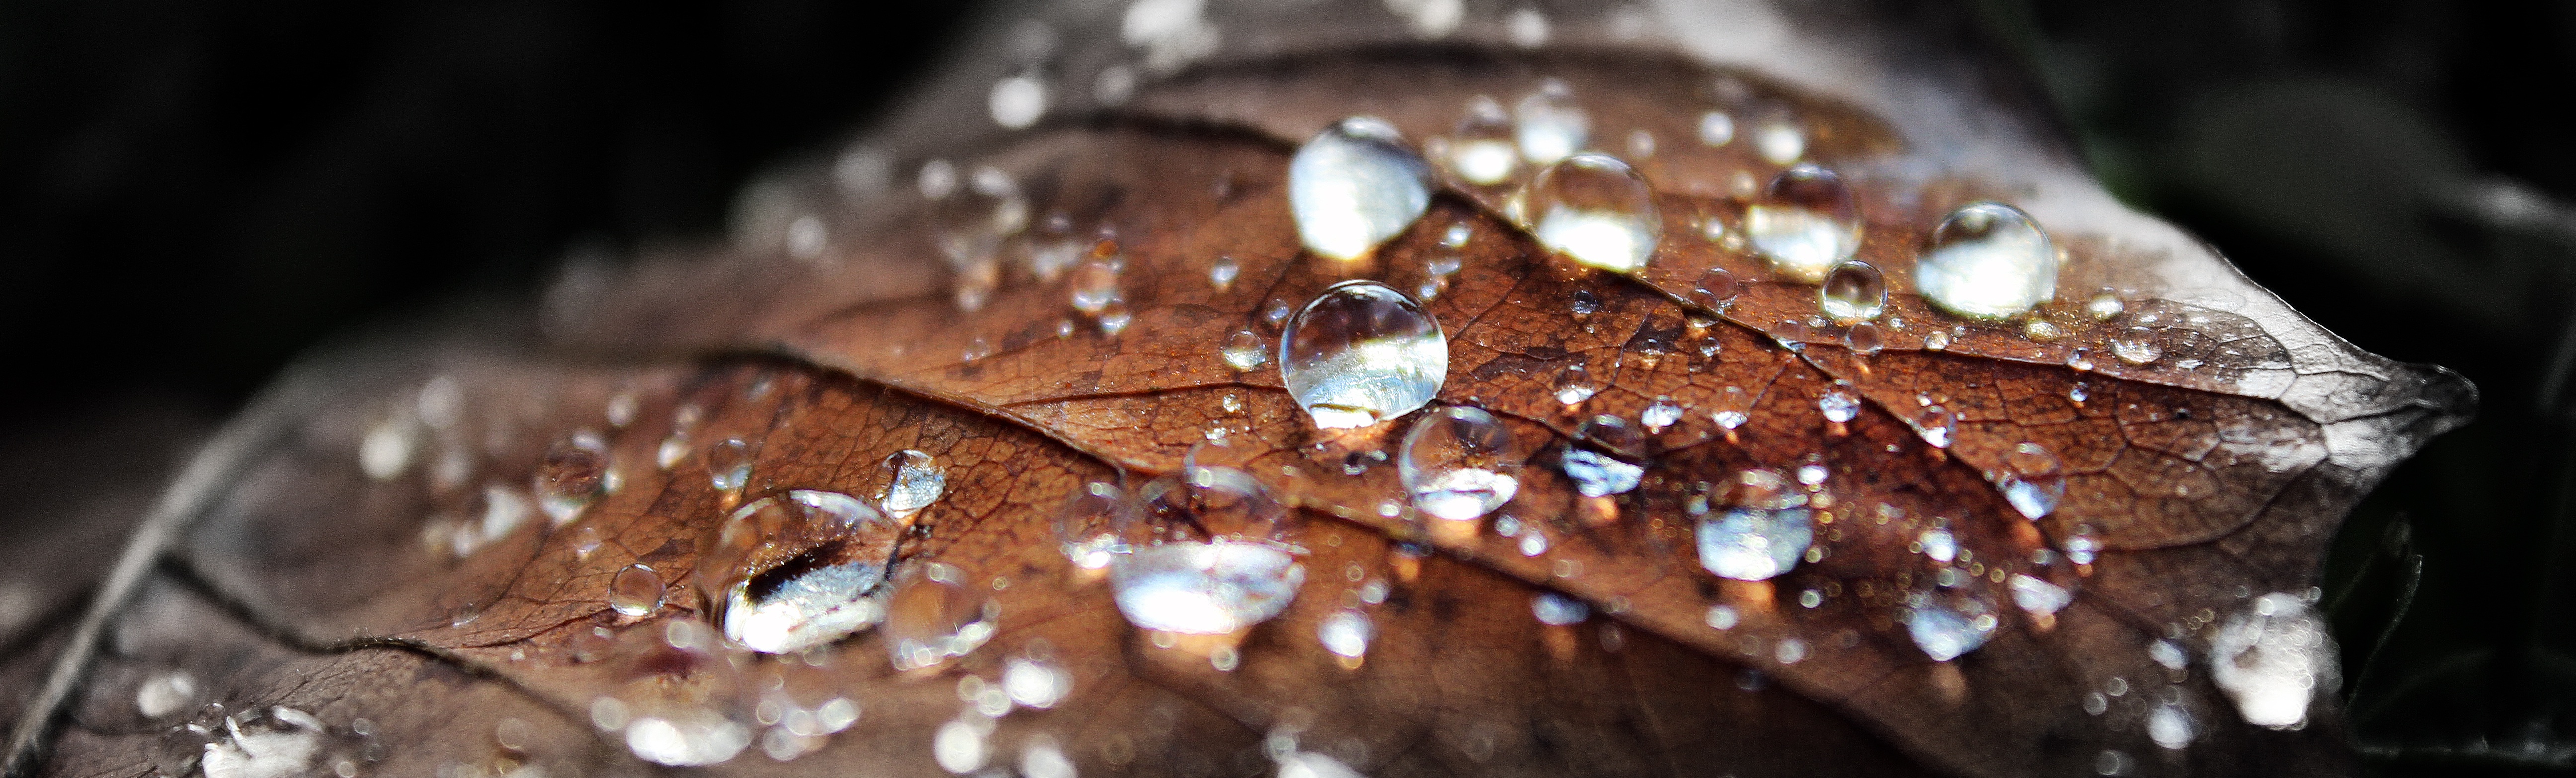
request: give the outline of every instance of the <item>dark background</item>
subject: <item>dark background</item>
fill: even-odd
[[[821,148],[880,109],[954,37],[972,6],[775,0],[651,9],[610,2],[108,2],[0,4],[0,365],[0,433],[8,443],[61,439],[67,420],[154,412],[220,417],[294,354],[329,334],[468,294],[525,289],[576,246],[618,250],[715,234],[730,196],[757,167]],[[2571,482],[2571,293],[2576,285],[2576,131],[2558,118],[2576,87],[2576,8],[2427,0],[2134,0],[2068,4],[1973,0],[1965,6],[2038,73],[2114,191],[2197,232],[2308,315],[2374,352],[2455,367],[2484,390],[2481,421],[2432,445],[2357,512],[2329,564],[2326,601],[2346,653],[2344,688],[2371,768],[2383,774],[2563,774],[2576,756],[2576,540]]]

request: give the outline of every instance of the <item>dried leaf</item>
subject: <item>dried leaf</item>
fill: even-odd
[[[1033,775],[1357,770],[1360,774],[2328,773],[2345,769],[2323,628],[2304,613],[2321,549],[2352,502],[2401,457],[2462,418],[2475,395],[2456,375],[2369,356],[2310,324],[2183,235],[2111,203],[2001,82],[1911,16],[1680,5],[1448,20],[1440,0],[1320,10],[1147,1],[1114,12],[1036,9],[1073,47],[1030,54],[1026,33],[975,48],[920,108],[835,163],[753,186],[731,249],[569,272],[537,314],[539,333],[468,333],[318,359],[231,426],[164,503],[96,609],[114,639],[75,634],[62,665],[90,678],[60,721],[49,774],[135,773],[135,752],[177,743],[202,762],[257,743],[319,742],[307,767],[409,773],[431,764],[599,772],[646,760],[745,772],[942,774],[999,766]],[[1412,294],[1444,338],[1435,360],[1436,405],[1490,411],[1513,442],[1494,453],[1516,487],[1490,516],[1445,518],[1422,509],[1399,474],[1414,414],[1346,430],[1292,398],[1280,365],[1299,310],[1350,278]],[[1242,635],[1179,637],[1130,626],[1155,608],[1112,596],[1148,586],[1075,565],[1055,525],[1074,495],[1216,487],[1220,459],[1285,506],[1293,600]],[[1627,158],[1649,186],[1652,262],[1629,276],[1583,268],[1543,221],[1550,198],[1614,191],[1481,185],[1448,154],[1475,137],[1479,95],[1543,120],[1581,112],[1590,147]],[[1440,171],[1420,215],[1357,260],[1331,260],[1301,245],[1289,163],[1308,140],[1352,115],[1375,115],[1438,165],[1360,137],[1338,164]],[[1885,308],[1832,321],[1813,280],[1775,270],[1744,241],[1764,185],[1802,160],[1849,179],[1865,222],[1855,257],[1884,272]],[[1932,304],[1925,248],[1955,209],[1992,198],[2027,210],[2058,247],[2054,297],[2000,322],[1959,318]],[[1784,521],[1789,504],[1811,534],[1768,575],[1712,576],[1717,521]],[[219,714],[139,710],[183,668]],[[1367,372],[1427,351],[1329,367]]]

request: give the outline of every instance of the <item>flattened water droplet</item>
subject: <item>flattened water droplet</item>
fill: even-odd
[[[665,593],[665,584],[652,568],[641,564],[629,564],[611,577],[607,599],[612,611],[624,616],[639,617],[650,614],[661,606]]]
[[[533,487],[541,508],[557,526],[573,521],[608,487],[610,462],[606,442],[595,434],[586,431],[554,444],[538,462]]]
[[[2162,356],[2162,349],[2152,331],[2142,328],[2134,328],[2111,340],[2110,344],[2113,355],[2122,362],[2132,365],[2146,365],[2154,362]]]
[[[1409,148],[1395,127],[1375,117],[1359,116],[1345,119],[1315,136],[1301,147],[1290,163],[1289,186],[1291,206],[1302,242],[1309,251],[1331,259],[1350,260],[1365,256],[1403,231],[1426,211],[1430,197],[1427,165]]]
[[[2106,292],[2093,296],[2086,304],[2086,313],[2095,319],[2106,321],[2117,317],[2125,311],[2125,306],[2121,298]]]
[[[1856,253],[1861,241],[1861,214],[1852,190],[1838,174],[1812,164],[1800,164],[1775,176],[1744,216],[1744,231],[1755,249],[1776,273],[1798,282],[1815,283],[1823,281],[1833,266]]]
[[[2062,499],[2066,488],[2062,461],[2045,447],[2036,443],[2024,442],[2005,455],[2005,472],[1997,483],[2008,503],[2027,518],[2036,520],[2054,511]]]
[[[989,640],[998,627],[986,600],[963,580],[964,574],[955,567],[936,562],[909,564],[896,577],[887,602],[885,619],[881,631],[894,668],[903,672],[936,666],[971,652]]]
[[[1374,635],[1374,626],[1365,614],[1355,610],[1340,610],[1325,618],[1318,626],[1318,637],[1323,646],[1333,654],[1349,659],[1360,659],[1365,655]]]
[[[1905,617],[1908,634],[1921,651],[1936,661],[1947,662],[1982,646],[1994,632],[1998,620],[1973,599],[1943,594],[1918,593],[1910,597]]]
[[[1231,634],[1283,613],[1305,580],[1305,570],[1288,550],[1270,543],[1219,540],[1210,542],[1177,541],[1139,548],[1115,558],[1110,569],[1115,602],[1124,616],[1137,627],[1156,632],[1209,635]]]
[[[1875,319],[1883,312],[1887,293],[1883,275],[1874,265],[1856,260],[1846,260],[1833,266],[1819,286],[1819,309],[1828,319],[1844,324]]]
[[[1511,443],[1510,431],[1484,410],[1456,405],[1424,416],[1405,435],[1398,459],[1400,478],[1418,510],[1441,519],[1459,521],[1479,518],[1508,502],[1517,493],[1516,464],[1505,459]]]
[[[1463,118],[1454,135],[1447,158],[1450,171],[1461,180],[1476,186],[1495,186],[1509,181],[1520,162],[1510,118],[1499,104],[1490,97],[1479,95],[1470,100]]]
[[[1931,232],[1914,272],[1916,287],[1925,298],[1947,312],[1968,318],[1993,319],[2019,315],[2053,298],[2059,269],[2055,251],[2045,233],[2025,212],[2005,204],[1982,200],[1954,210]]]
[[[1522,98],[1514,107],[1516,138],[1522,157],[1534,166],[1546,166],[1568,158],[1584,147],[1589,139],[1589,116],[1573,101],[1571,90],[1561,80],[1544,79],[1538,89]]]
[[[1590,609],[1587,603],[1553,592],[1543,592],[1533,598],[1533,613],[1541,623],[1553,626],[1569,626],[1581,623],[1589,617]]]
[[[2304,725],[2313,698],[2340,685],[2338,652],[2324,619],[2297,595],[2272,592],[2255,598],[2225,619],[2211,643],[2208,663],[2213,681],[2230,698],[2245,722],[2278,730]]]
[[[720,492],[734,492],[743,488],[747,483],[752,465],[752,460],[746,443],[741,438],[729,438],[711,445],[703,454],[704,463],[708,471],[711,487]]]
[[[1593,396],[1597,391],[1588,373],[1581,364],[1572,364],[1560,370],[1552,382],[1551,392],[1561,404],[1571,407],[1579,405]]]
[[[1514,210],[1542,245],[1555,253],[1583,265],[1619,273],[1634,273],[1646,267],[1662,234],[1662,221],[1651,189],[1645,179],[1624,162],[1604,154],[1586,152],[1568,157],[1543,169],[1513,201]]]
[[[1924,349],[1931,351],[1945,351],[1951,342],[1951,336],[1946,331],[1934,330],[1924,335]]]
[[[898,520],[908,520],[942,496],[946,485],[945,470],[930,454],[907,448],[890,455],[880,462],[878,473],[881,484],[875,495],[879,508],[886,515]]]
[[[704,598],[715,605],[712,617],[725,639],[763,653],[787,653],[826,643],[877,624],[884,616],[884,603],[875,595],[904,527],[850,495],[817,490],[793,490],[780,497],[762,497],[738,508],[701,547],[696,576]]]
[[[1560,465],[1567,477],[1575,482],[1578,493],[1588,497],[1600,497],[1626,493],[1638,487],[1643,475],[1644,440],[1641,434],[1619,416],[1603,414],[1587,419],[1575,432],[1576,442],[1561,454]]]
[[[1126,551],[1119,532],[1139,520],[1133,498],[1114,484],[1094,481],[1086,484],[1061,506],[1056,519],[1056,528],[1061,550],[1078,568],[1097,571],[1108,566],[1114,555]]]
[[[1320,429],[1367,427],[1418,409],[1436,396],[1448,372],[1448,349],[1438,323],[1410,297],[1374,281],[1356,280],[1333,285],[1307,304],[1287,326],[1281,344],[1282,378],[1290,393]]]

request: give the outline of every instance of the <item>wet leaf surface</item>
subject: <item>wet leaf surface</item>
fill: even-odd
[[[2333,655],[2309,607],[2320,553],[2348,507],[2398,459],[2466,414],[2475,394],[2454,375],[2367,355],[2308,323],[2185,236],[2112,205],[2032,119],[1989,99],[1971,55],[1885,39],[1906,20],[1765,12],[1782,36],[1748,43],[1685,8],[1555,16],[1533,52],[1525,20],[1477,19],[1444,44],[1416,44],[1378,8],[1322,13],[1140,5],[1072,20],[1056,73],[1125,68],[1141,87],[1075,91],[1033,128],[997,131],[992,51],[974,48],[929,102],[838,160],[753,186],[732,246],[570,271],[517,328],[447,331],[317,357],[231,426],[138,537],[173,539],[99,605],[103,637],[13,637],[15,669],[68,646],[89,682],[64,702],[40,774],[138,774],[173,742],[220,774],[224,747],[313,742],[267,765],[386,774],[632,771],[652,761],[743,773],[1062,774],[1256,774],[1325,758],[1363,774],[2326,774],[2347,766],[2331,673],[2280,668]],[[1306,138],[1350,114],[1376,114],[1438,162],[1472,97],[1511,101],[1558,88],[1588,116],[1589,147],[1628,157],[1653,190],[1654,260],[1632,277],[1583,268],[1515,224],[1513,189],[1445,177],[1422,214],[1365,258],[1331,261],[1301,248],[1288,162]],[[1288,508],[1294,598],[1246,632],[1221,639],[1147,632],[1115,579],[1068,556],[1056,514],[1092,482],[1139,492],[1219,458]],[[1499,455],[1518,488],[1492,515],[1457,521],[1419,511],[1399,473],[1410,416],[1329,430],[1285,388],[1279,344],[1310,299],[1353,278],[1412,294],[1446,339],[1435,404],[1489,410],[1515,441]],[[1856,257],[1886,271],[1886,310],[1854,323],[1819,316],[1818,286],[1774,272],[1744,239],[1763,184],[1801,160],[1841,172],[1865,215]],[[2056,241],[2055,298],[2004,322],[1960,319],[1932,304],[1915,264],[1944,217],[1980,198],[2015,201]],[[743,649],[752,616],[886,549],[858,596],[829,601],[881,622],[815,649],[768,655]],[[1815,540],[1764,581],[1712,576],[1706,520],[1791,499]],[[781,532],[760,506],[825,492],[853,499],[827,531]],[[142,711],[175,669],[192,678],[186,713]],[[1583,468],[1606,458],[1638,467],[1634,489],[1602,489]],[[298,712],[261,740],[222,729],[280,705]],[[1600,416],[1646,432],[1634,447],[1609,444]],[[1706,134],[1710,111],[1740,117],[1730,138]],[[1740,293],[1709,295],[1711,269],[1739,280]],[[226,732],[199,756],[188,723]],[[1785,158],[1761,138],[1778,130],[1800,146]],[[1657,20],[1669,42],[1634,43]]]

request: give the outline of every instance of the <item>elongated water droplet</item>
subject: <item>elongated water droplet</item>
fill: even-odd
[[[1448,372],[1448,349],[1438,323],[1409,296],[1374,281],[1356,280],[1333,285],[1308,304],[1288,324],[1282,338],[1280,362],[1287,389],[1320,429],[1367,427],[1418,409],[1436,396]]]
[[[1365,614],[1355,610],[1343,610],[1326,617],[1318,626],[1318,638],[1327,650],[1336,655],[1349,659],[1360,659],[1365,655],[1374,636],[1374,626]]]
[[[1176,541],[1137,549],[1117,557],[1110,566],[1114,599],[1122,614],[1138,628],[1167,633],[1214,635],[1231,634],[1271,618],[1284,611],[1304,582],[1305,570],[1287,549],[1268,543],[1220,540],[1209,542]]]
[[[1854,193],[1838,174],[1814,165],[1802,163],[1775,176],[1744,216],[1744,230],[1757,253],[1764,257],[1773,271],[1793,280],[1808,283],[1821,282],[1836,264],[1851,257],[1860,245],[1862,225]]]
[[[1490,97],[1480,95],[1471,99],[1453,138],[1447,160],[1450,171],[1461,180],[1476,186],[1494,186],[1509,182],[1520,162],[1510,118],[1499,104]]]
[[[1833,266],[1819,286],[1819,309],[1828,319],[1845,324],[1876,319],[1884,310],[1887,292],[1883,275],[1874,265],[1858,260],[1846,260]]]
[[[882,632],[893,666],[900,672],[935,666],[968,654],[988,640],[998,628],[985,599],[963,580],[964,574],[953,566],[935,562],[909,563],[897,576],[888,599]]]
[[[1600,497],[1625,493],[1636,488],[1642,479],[1645,453],[1643,436],[1625,420],[1617,416],[1604,414],[1592,417],[1577,428],[1575,445],[1568,447],[1561,456],[1560,467],[1584,497]]]
[[[1290,204],[1303,245],[1315,254],[1336,260],[1350,260],[1368,255],[1380,245],[1404,231],[1426,211],[1430,197],[1427,165],[1410,149],[1394,126],[1374,117],[1358,116],[1343,120],[1321,132],[1300,148],[1289,165]]]
[[[884,616],[883,602],[873,595],[884,575],[904,526],[849,495],[817,490],[793,490],[781,496],[760,498],[738,508],[701,547],[696,576],[704,598],[714,605],[712,617],[721,633],[732,642],[766,653],[786,653],[829,642],[877,624]]]
[[[1662,222],[1653,192],[1643,177],[1619,159],[1600,153],[1584,153],[1565,158],[1541,171],[1514,200],[1515,211],[1543,246],[1580,264],[1619,273],[1634,273],[1646,267],[1661,237]]]
[[[1228,338],[1221,348],[1221,357],[1229,367],[1238,372],[1249,372],[1267,363],[1269,346],[1261,336],[1247,329],[1238,331]]]
[[[1515,105],[1516,138],[1522,158],[1534,166],[1546,166],[1568,158],[1584,147],[1589,139],[1589,117],[1573,100],[1571,90],[1562,81],[1547,79],[1542,81],[1538,89],[1524,97]]]
[[[908,520],[942,496],[946,487],[945,470],[930,454],[907,448],[890,455],[881,461],[878,473],[881,484],[875,495],[879,508],[886,515],[898,520]]]
[[[1483,516],[1508,502],[1517,492],[1516,465],[1506,459],[1511,439],[1508,429],[1482,409],[1461,406],[1441,409],[1418,420],[1404,438],[1398,461],[1400,478],[1418,510],[1444,520],[1470,520]]]
[[[1997,626],[1997,619],[1978,602],[1964,596],[1919,593],[1909,597],[1905,620],[1908,633],[1918,648],[1935,661],[1949,661],[1974,650],[1988,641]]]
[[[741,438],[729,438],[711,445],[703,455],[712,488],[720,492],[734,492],[743,488],[747,483],[752,465],[752,460],[746,443]]]
[[[2036,443],[2024,442],[2006,454],[2004,464],[2005,472],[1997,482],[2008,503],[2027,518],[2035,520],[2049,514],[2057,508],[2064,495],[2066,487],[2062,461],[2045,447]]]
[[[1098,570],[1109,566],[1113,556],[1126,550],[1119,533],[1139,520],[1133,497],[1114,484],[1096,481],[1085,484],[1058,511],[1056,526],[1060,547],[1069,560],[1078,567],[1088,570]]]
[[[610,461],[606,442],[596,435],[585,431],[551,446],[538,463],[533,486],[541,508],[558,527],[575,519],[608,487]]]
[[[612,610],[620,615],[638,617],[650,614],[661,606],[665,593],[665,584],[652,568],[641,564],[629,564],[611,577],[607,598]]]
[[[1914,271],[1915,285],[1924,298],[1951,314],[1978,319],[2011,318],[2053,298],[2059,269],[2055,253],[2046,234],[2027,214],[2009,205],[1984,200],[1956,209],[1933,229]]]
[[[2339,655],[2325,620],[2301,598],[2288,593],[2270,593],[2255,598],[2225,618],[2211,644],[2208,664],[2213,682],[2230,698],[2245,722],[2278,730],[2304,725],[2311,702],[2320,694],[2334,691],[2339,685]]]

